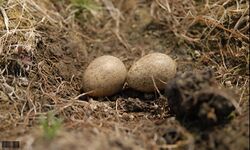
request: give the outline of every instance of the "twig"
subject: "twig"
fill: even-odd
[[[161,94],[156,84],[153,76],[151,76],[151,78],[153,82],[153,84],[158,94],[161,96]]]
[[[6,12],[3,7],[0,6],[0,10],[2,14],[4,19],[4,23],[7,31],[8,34],[9,32],[9,19],[6,13]]]
[[[120,9],[115,8],[112,2],[108,0],[102,0],[104,4],[109,12],[111,16],[115,21],[116,23],[116,28],[115,26],[114,32],[119,41],[123,44],[126,49],[130,49],[130,47],[128,43],[122,38],[119,31],[120,25],[120,19],[124,18],[123,17],[120,11],[118,10]]]
[[[238,101],[240,107],[242,104],[243,97],[245,93],[246,88],[244,88],[240,96],[239,103]],[[247,79],[244,84],[243,87],[247,87],[246,86],[248,82],[248,79]]]
[[[213,19],[202,16],[198,16],[196,19],[196,21],[200,21],[204,22],[208,25],[211,25],[221,29],[230,33],[236,38],[241,38],[247,41],[249,41],[249,37],[248,37],[245,35],[244,35],[238,31],[234,30],[231,30],[226,28],[220,23],[216,20],[213,20]]]
[[[94,92],[94,90],[88,92],[86,92],[79,95],[72,99],[76,100],[83,96],[90,94]]]
[[[165,0],[165,4],[162,4],[163,2],[159,0],[156,0],[157,4],[162,8],[163,8],[163,9],[168,11],[168,13],[171,13],[172,12],[169,4],[168,0]]]

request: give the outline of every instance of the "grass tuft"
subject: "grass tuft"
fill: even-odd
[[[43,131],[43,134],[44,138],[48,139],[49,140],[55,138],[57,136],[58,132],[60,129],[62,124],[62,120],[58,118],[56,118],[52,112],[50,112],[48,113],[46,118],[42,118],[40,124]]]
[[[86,9],[90,11],[95,10],[98,8],[97,2],[96,4],[93,0],[71,0],[71,3],[76,7],[80,9]]]

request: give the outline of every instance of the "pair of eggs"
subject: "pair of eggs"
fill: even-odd
[[[160,90],[164,89],[166,82],[175,76],[177,66],[175,62],[172,58],[167,55],[160,53],[153,53],[145,56],[140,59],[132,65],[128,72],[124,64],[121,60],[116,57],[108,55],[102,56],[97,58],[91,62],[85,71],[83,79],[84,83],[83,89],[91,96],[98,97],[105,96],[109,96],[114,94],[121,90],[126,80],[129,87],[142,92],[151,92],[155,91],[156,87]]]

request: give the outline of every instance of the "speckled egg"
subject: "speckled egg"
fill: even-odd
[[[118,58],[113,56],[107,55],[96,58],[92,61],[87,68],[84,73],[84,77],[83,78],[84,84],[83,88],[85,92],[89,93],[88,95],[96,97],[107,96],[113,95],[114,94],[118,92],[122,88],[126,78],[127,72],[126,68],[122,61]]]
[[[163,90],[166,84],[166,82],[173,78],[176,74],[177,66],[176,62],[169,56],[165,54],[161,53],[154,53],[146,55],[133,64],[129,71],[128,70],[127,80],[128,86],[136,90],[143,92],[151,92],[155,91],[155,84],[159,90]]]

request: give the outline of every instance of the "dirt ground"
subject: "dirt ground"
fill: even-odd
[[[0,22],[0,141],[20,141],[20,149],[49,149],[130,150],[150,149],[187,150],[249,150],[249,144],[249,14],[249,2],[245,0],[145,0],[45,0],[41,1],[27,0],[1,0],[0,5],[1,14]],[[166,84],[166,89],[157,93],[142,93],[129,88],[125,85],[122,91],[110,97],[93,98],[83,94],[83,74],[87,66],[93,59],[106,54],[121,58],[128,70],[132,64],[143,56],[153,52],[158,52],[168,54],[178,63],[178,69],[176,77]]]

